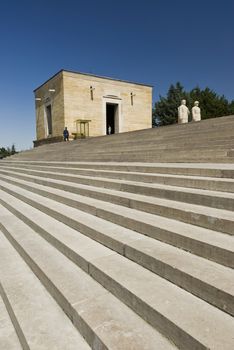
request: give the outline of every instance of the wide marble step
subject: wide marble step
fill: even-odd
[[[170,126],[151,129],[141,130],[131,132],[112,135],[107,138],[103,136],[91,139],[93,143],[111,143],[117,140],[121,140],[122,143],[124,140],[135,139],[142,140],[145,138],[155,138],[155,139],[164,137],[166,141],[170,141],[171,138],[181,138],[192,137],[196,140],[203,139],[204,135],[207,139],[216,137],[219,138],[223,134],[227,137],[228,135],[233,136],[233,128],[234,117],[230,116],[228,120],[224,118],[217,118],[215,122],[215,120],[205,120],[199,123],[191,123],[184,125],[172,125]],[[81,142],[83,143],[87,140],[77,140],[76,142],[80,144]],[[53,145],[49,145],[50,148]]]
[[[54,199],[59,202],[92,214],[99,216],[105,215],[109,221],[111,212],[111,221],[120,223],[120,215],[125,210],[115,206],[114,210],[107,204],[102,201],[118,204],[124,207],[136,208],[151,212],[155,209],[154,201],[159,201],[162,208],[162,201],[172,204],[177,208],[178,202],[156,199],[155,198],[120,192],[112,190],[95,188],[96,187],[81,185],[69,185],[62,183],[52,183],[52,187],[49,187],[50,183],[46,181],[46,186],[8,177],[6,180],[9,184],[13,184],[20,187],[48,198]],[[233,267],[233,238],[216,231],[203,228],[154,215],[157,220],[150,226],[146,219],[146,223],[141,222],[140,229],[144,225],[144,232],[158,239],[193,252],[227,266]],[[121,225],[127,227],[131,224],[134,230],[137,230],[137,215],[133,221],[131,217],[127,218],[125,213],[122,217]],[[17,187],[13,187],[17,190],[17,196],[21,196],[24,201],[30,201],[31,195],[27,192],[22,193]],[[3,183],[2,188],[12,194],[12,187],[11,189]],[[71,224],[70,220],[63,216],[63,212],[61,212],[61,220],[65,220],[66,223]],[[58,189],[56,185],[61,185],[62,190]],[[72,223],[76,228],[77,223],[73,222]],[[95,202],[92,198],[99,199]],[[57,215],[53,211],[51,215]],[[194,208],[198,206],[191,206]]]
[[[42,171],[51,171],[55,173],[64,173],[72,175],[72,174],[76,175],[93,176],[118,179],[123,180],[143,182],[150,183],[159,183],[168,185],[192,188],[196,188],[219,191],[223,191],[234,192],[234,179],[228,178],[220,178],[208,176],[181,175],[167,174],[156,174],[141,172],[132,171],[110,170],[89,169],[83,168],[65,168],[61,166],[54,166],[50,165],[49,167],[45,166],[24,164],[6,164],[1,165],[0,169],[8,169],[10,170],[16,168],[21,169],[26,169]]]
[[[234,285],[230,289],[225,291],[226,283],[234,277],[233,270],[219,265],[175,248],[161,242],[159,242],[130,230],[122,229],[118,226],[98,218],[92,218],[92,215],[83,213],[78,210],[71,210],[70,213],[75,218],[69,220],[69,207],[58,204],[58,215],[59,213],[59,205],[64,214],[55,216],[59,220],[97,241],[145,267],[196,295],[232,314],[234,313],[234,309],[232,310],[234,290]],[[1,191],[1,200],[2,204],[18,217],[22,219],[34,229],[44,235],[48,236],[52,230],[52,238],[56,247],[60,244],[56,241],[56,232],[62,231],[56,225],[56,221],[44,213],[49,213],[51,216],[51,207],[38,207],[35,202],[34,206],[41,210],[42,213],[26,204]],[[90,251],[95,251],[95,245],[90,247]],[[73,252],[69,252],[67,256],[74,256]],[[72,244],[76,243],[73,233]],[[68,221],[64,220],[65,212],[67,217]],[[69,238],[69,229],[65,237]],[[220,288],[223,280],[224,289]],[[78,232],[73,230],[76,236],[78,237]],[[37,202],[39,202],[38,196],[36,196]],[[63,228],[64,233],[68,230]],[[206,269],[206,276],[203,275]],[[86,242],[91,240],[86,238]]]
[[[12,159],[50,160],[65,161],[89,160],[96,161],[108,161],[133,162],[137,161],[148,162],[199,162],[234,163],[233,148],[233,141],[234,133],[233,128],[234,120],[234,116],[210,119],[202,121],[198,123],[191,123],[184,125],[174,125],[163,127],[116,134],[108,136],[93,137],[88,139],[76,140],[72,142],[53,144],[41,146],[33,150],[14,155]]]
[[[148,163],[130,162],[126,163],[122,162],[121,163],[115,162],[75,162],[37,161],[24,161],[8,160],[8,157],[0,162],[0,166],[8,165],[9,166],[25,166],[25,168],[30,168],[34,166],[37,168],[49,168],[58,167],[63,168],[65,172],[68,169],[104,170],[126,172],[137,172],[149,174],[157,174],[202,176],[225,178],[234,178],[234,166],[230,164],[183,163]]]
[[[48,350],[67,349],[74,350],[78,348],[84,350],[91,349],[83,338],[77,331],[69,319],[41,284],[39,280],[33,273],[22,259],[0,230],[0,262],[1,268],[0,273],[1,289],[5,299],[6,304],[23,349],[41,349]],[[7,214],[6,210],[1,207],[1,217]],[[17,225],[14,230],[18,230]],[[1,348],[5,350],[9,348]]]
[[[126,142],[119,144],[119,142],[115,145],[111,144],[103,145],[99,144],[95,145],[95,153],[99,155],[102,154],[108,154],[109,151],[114,154],[115,153],[125,152],[130,153],[141,152],[153,154],[155,151],[158,154],[162,152],[170,152],[171,154],[175,154],[175,152],[182,152],[186,151],[192,155],[201,152],[209,152],[209,154],[211,150],[217,151],[222,150],[230,150],[234,148],[234,140],[228,141],[222,141],[204,142],[204,144],[199,143],[191,143],[191,139],[189,143],[181,143],[176,140],[173,144],[172,142],[168,143],[158,143],[151,141],[147,140],[143,142]],[[77,145],[71,145],[69,148],[69,154],[77,154],[77,146],[79,149],[79,153],[82,154],[86,153],[88,154],[92,154],[94,145],[81,146]],[[49,152],[56,154],[56,151],[54,150]],[[66,150],[64,148],[61,152]]]
[[[138,161],[145,162],[213,162],[220,163],[229,162],[234,162],[233,157],[231,152],[232,146],[213,148],[212,145],[208,148],[197,149],[191,146],[191,149],[181,148],[176,149],[172,146],[169,148],[163,149],[159,149],[152,147],[146,148],[145,150],[141,149],[140,145],[135,147],[130,147],[130,149],[126,149],[125,147],[121,148],[121,144],[114,149],[110,146],[104,144],[101,148],[94,145],[89,149],[84,144],[82,148],[78,143],[75,147],[65,147],[60,151],[55,148],[36,152],[32,151],[27,153],[20,153],[12,157],[12,159],[51,160],[56,160],[75,161],[79,160],[84,161],[116,161],[125,162],[129,161],[134,162]]]
[[[3,290],[0,282],[0,349],[15,350],[22,350],[22,347],[14,327],[11,320],[8,312],[1,296],[3,294]]]
[[[79,249],[81,249],[83,260],[88,262],[88,273],[92,277],[144,319],[170,339],[181,349],[203,349],[207,348],[214,349],[231,349],[233,345],[233,339],[229,337],[234,321],[232,317],[192,295],[124,257],[105,248],[106,252],[95,249],[91,256],[88,247],[83,250],[77,243],[74,250],[79,256]],[[55,295],[58,290],[62,304],[64,297],[67,302],[71,285],[73,291],[71,295],[77,299],[81,288],[82,280],[74,276],[74,271],[70,272],[70,266],[74,267],[74,264],[63,258],[59,252],[37,235],[32,238],[32,232],[27,230],[24,223],[22,229],[17,221],[17,231],[12,223],[13,218],[5,222],[6,233],[23,256],[27,257],[27,263],[33,267],[34,271],[46,285],[55,298],[60,299]],[[96,308],[96,302],[83,305],[79,301],[68,302],[71,309],[82,310],[82,317],[85,317],[87,308]],[[104,294],[101,305],[109,305],[108,295]],[[89,288],[89,294],[94,292],[94,288]],[[148,338],[144,332],[144,343]],[[60,270],[56,269],[60,260]],[[60,258],[53,264],[56,256]],[[112,323],[115,316],[111,313]],[[94,294],[98,300],[98,291]],[[72,284],[69,283],[69,278],[72,278]],[[73,316],[73,323],[77,323]],[[38,250],[44,254],[38,254]],[[77,280],[79,286],[75,285]],[[87,294],[85,292],[87,304]]]
[[[37,345],[41,340],[42,348],[67,350],[75,348],[82,349],[77,341],[64,343],[63,321],[58,322],[59,346],[53,338],[53,330],[50,324],[46,330],[49,334],[34,330],[38,317],[42,326],[51,318],[46,316],[52,306],[40,308],[41,289],[60,311],[65,320],[65,333],[73,330],[86,347],[96,350],[137,350],[194,349],[233,350],[234,308],[234,240],[234,140],[234,116],[198,122],[112,135],[41,146],[0,161],[0,251],[0,302],[0,349],[2,350],[1,337],[1,320],[6,323],[12,338],[20,339],[22,348],[39,350]],[[36,281],[32,289],[25,283],[27,274],[16,274],[23,265]],[[14,293],[20,279],[23,286],[18,293]],[[27,311],[26,298],[29,302],[28,313],[33,316],[23,319]],[[38,297],[36,291],[39,282]]]
[[[98,162],[102,161],[109,162],[115,161],[116,162],[166,162],[164,163],[172,162],[176,162],[181,163],[188,162],[195,163],[193,162],[206,163],[227,163],[234,164],[234,156],[228,156],[228,150],[220,151],[208,153],[204,153],[203,156],[199,156],[199,152],[192,155],[188,154],[171,153],[170,151],[166,155],[162,151],[159,155],[155,152],[151,153],[139,152],[132,152],[128,153],[122,152],[96,154],[95,156],[93,152],[87,153],[78,153],[77,151],[70,155],[70,151],[65,154],[58,154],[58,152],[51,154],[46,152],[44,156],[39,154],[37,158],[33,154],[28,157],[25,157],[22,155],[21,159],[27,160],[36,160],[34,159],[43,160],[60,161],[62,158],[65,161],[89,161]],[[20,159],[20,156],[17,158]]]
[[[234,158],[231,154],[229,157],[229,150],[225,151],[219,151],[219,153],[216,152],[212,154],[205,154],[201,157],[198,156],[198,153],[193,156],[183,155],[176,153],[173,154],[170,152],[166,155],[161,154],[157,155],[156,152],[147,154],[144,153],[134,152],[128,154],[116,152],[117,153],[96,154],[95,156],[93,152],[87,153],[79,153],[76,151],[72,156],[69,151],[67,153],[59,154],[57,150],[54,154],[47,152],[43,155],[40,154],[36,155],[34,153],[30,153],[27,155],[22,153],[16,156],[12,156],[12,159],[22,160],[59,161],[63,160],[73,162],[79,161],[106,162],[141,162],[146,163],[153,162],[162,162],[166,163],[171,162],[186,163],[195,163],[193,162],[202,163],[225,163],[234,164]]]
[[[233,208],[232,202],[228,206],[228,199],[231,199],[234,195],[226,193],[227,202],[225,206],[228,211],[214,208],[209,208],[206,206],[197,205],[160,198],[113,190],[105,189],[107,188],[102,189],[92,186],[80,185],[62,181],[56,181],[44,179],[43,180],[33,177],[25,177],[26,181],[13,176],[2,175],[2,179],[10,183],[15,184],[43,195],[47,197],[53,198],[76,207],[83,207],[85,201],[89,203],[90,199],[85,199],[84,197],[74,196],[75,193],[85,196],[106,201],[112,203],[154,214],[176,219],[185,222],[212,229],[219,230],[227,233],[232,234]],[[53,188],[62,189],[64,191],[57,191]],[[73,194],[66,194],[65,190],[69,193]],[[60,197],[59,193],[63,194]],[[50,185],[52,188],[48,188]],[[38,184],[43,184],[43,186]]]
[[[111,293],[93,278],[90,270],[93,263],[105,257],[115,254],[100,245],[90,254],[89,245],[82,244],[82,240],[76,247],[83,248],[83,262],[81,269],[78,262],[74,263],[63,254],[41,237],[28,226],[5,209],[4,210],[4,233],[14,247],[27,262],[27,263],[49,292],[73,322],[74,326],[79,330],[90,345],[93,350],[100,349],[126,350],[130,349],[143,350],[150,349],[171,350],[176,348],[172,343],[173,338],[166,329],[162,331],[170,337],[171,341],[169,341]],[[77,341],[75,349],[82,349]],[[48,347],[48,349],[56,349],[56,347]],[[73,349],[65,346],[63,349]],[[69,341],[69,337],[65,340]]]
[[[159,137],[155,138],[147,138],[138,140],[134,139],[129,139],[127,138],[120,143],[118,140],[108,142],[108,141],[101,143],[96,142],[95,146],[95,150],[99,150],[101,151],[104,147],[108,147],[114,150],[118,148],[131,149],[157,149],[161,150],[166,149],[171,149],[178,148],[186,150],[218,148],[232,148],[234,145],[233,135],[228,136],[216,137],[209,138],[205,137],[202,143],[202,140],[196,139],[191,142],[191,137],[185,138],[180,138],[176,137],[173,139],[171,138],[165,142],[164,138]],[[79,144],[80,148],[84,148],[89,151],[94,147],[94,143],[90,143],[83,144]],[[74,140],[74,144],[72,141],[69,147],[71,151],[76,149],[77,145]]]
[[[163,198],[166,199],[215,208],[229,210],[234,210],[234,194],[228,192],[214,191],[192,188],[188,188],[177,186],[173,186],[165,184],[147,183],[99,177],[95,176],[88,176],[53,172],[48,170],[44,171],[24,169],[15,167],[14,169],[0,167],[0,173],[4,176],[9,176],[46,185],[47,184],[52,187],[56,187],[62,189],[72,192],[74,187],[75,193],[80,193],[80,185],[92,186],[98,188],[102,188],[116,190],[125,193],[132,193],[146,196]]]

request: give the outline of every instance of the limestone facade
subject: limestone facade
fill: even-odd
[[[61,137],[65,126],[67,126],[71,136],[77,133],[77,120],[89,120],[89,136],[95,136],[106,135],[109,126],[111,126],[111,133],[117,133],[150,128],[152,127],[152,86],[118,80],[81,73],[62,70],[55,75],[34,91],[35,95],[36,111],[36,129],[37,141],[44,140],[52,138]]]

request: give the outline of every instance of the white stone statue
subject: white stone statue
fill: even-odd
[[[187,106],[186,105],[186,100],[182,100],[181,103],[181,104],[178,108],[178,124],[187,123],[188,123],[188,117],[190,113],[190,112]]]
[[[192,121],[200,121],[201,119],[201,112],[199,106],[198,108],[199,102],[197,101],[194,102],[194,107],[192,109]]]

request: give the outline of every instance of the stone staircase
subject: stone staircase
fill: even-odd
[[[234,163],[234,116],[227,116],[229,117],[216,118],[199,122],[180,125],[177,124],[164,127],[111,135],[73,141],[73,142],[44,145],[28,151],[15,155],[14,159],[22,160],[55,161],[97,161],[134,162],[189,162]]]
[[[182,162],[181,151],[174,162],[134,162],[134,150],[128,152],[128,162],[117,162],[118,146],[121,152],[128,143],[138,149],[137,135],[143,134],[141,146],[150,149],[159,130],[148,130],[149,145],[147,146],[147,131],[135,132],[98,138],[100,145],[93,139],[43,146],[7,159],[0,162],[0,349],[65,350],[75,349],[152,350],[180,349],[187,350],[234,350],[234,344],[234,189],[234,165],[232,159],[231,116],[223,118],[223,130],[219,120],[205,121],[201,123],[161,128],[161,152],[168,147],[162,132],[173,134],[175,128],[182,139],[173,142],[179,147],[189,133],[193,144],[195,130],[209,145],[213,162]],[[100,161],[102,155],[115,154],[115,161]],[[226,154],[215,156],[215,147],[218,143],[217,149],[225,150]],[[218,140],[213,136],[217,134],[217,128],[221,129]],[[88,155],[88,160],[82,161],[84,154]],[[209,129],[209,139],[204,136]],[[230,137],[223,138],[226,131]],[[74,162],[76,147],[78,154]],[[82,150],[87,144],[87,150]]]

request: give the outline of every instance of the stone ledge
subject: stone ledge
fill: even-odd
[[[61,142],[63,141],[63,137],[61,136],[54,136],[56,137],[51,137],[38,140],[34,140],[33,142],[34,146],[34,148],[42,145],[47,144]]]

